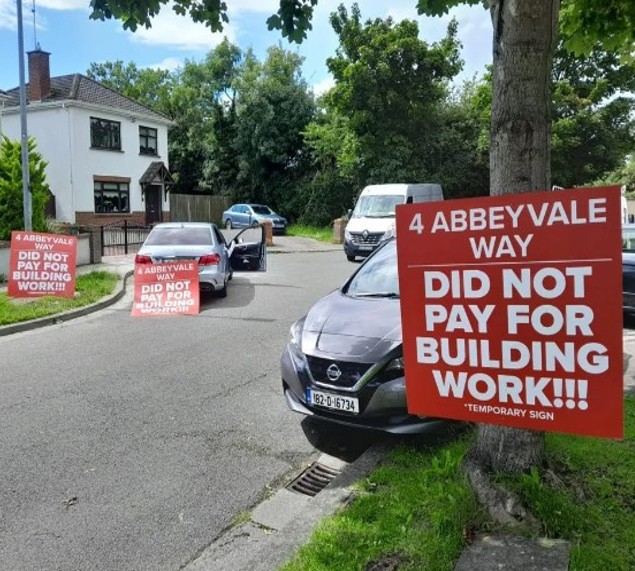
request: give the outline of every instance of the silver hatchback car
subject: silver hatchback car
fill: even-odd
[[[266,269],[266,245],[263,228],[246,230],[236,235],[227,243],[226,239],[214,223],[172,222],[158,224],[151,231],[135,258],[135,264],[149,264],[192,259],[198,262],[200,291],[214,292],[221,297],[225,297],[227,293],[227,282],[232,279],[234,270],[261,271]]]

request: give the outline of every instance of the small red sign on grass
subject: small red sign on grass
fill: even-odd
[[[8,296],[13,297],[39,297],[44,296],[73,297],[75,292],[76,261],[77,249],[77,237],[71,236],[21,231],[13,231],[11,235],[10,260],[8,288]]]

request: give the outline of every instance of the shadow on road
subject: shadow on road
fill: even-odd
[[[212,310],[216,308],[227,308],[246,307],[252,302],[255,296],[255,286],[252,284],[247,276],[234,274],[233,279],[227,284],[227,297],[223,298],[218,297],[215,293],[209,292],[201,292],[200,305],[200,312],[203,313],[208,310]]]
[[[384,443],[391,445],[403,444],[423,448],[433,448],[445,445],[468,432],[473,427],[468,423],[451,421],[447,421],[431,424],[429,429],[425,433],[414,435],[394,435],[354,428],[327,422],[311,417],[305,417],[301,422],[302,429],[308,441],[318,450],[347,462],[351,463],[373,444]]]

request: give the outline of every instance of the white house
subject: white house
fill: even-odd
[[[168,169],[168,118],[81,74],[50,77],[49,54],[39,49],[28,53],[29,74],[27,116],[27,134],[35,139],[38,151],[48,163],[46,171],[48,184],[55,198],[56,219],[63,221],[85,225],[103,225],[123,220],[148,224],[169,219],[169,190],[173,182]],[[0,94],[0,133],[14,140],[20,140],[19,90],[15,88]]]

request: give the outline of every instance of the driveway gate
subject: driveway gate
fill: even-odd
[[[101,227],[102,256],[117,255],[132,253],[138,251],[152,228],[152,226],[146,226],[125,220],[107,225]]]

